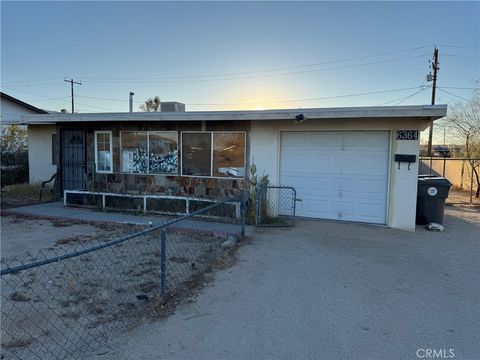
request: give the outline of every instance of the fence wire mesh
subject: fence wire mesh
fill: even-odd
[[[446,203],[453,204],[467,204],[480,205],[480,198],[476,197],[479,186],[477,175],[480,173],[480,159],[476,159],[437,157],[421,157],[419,167],[419,175],[431,175],[444,177],[449,180],[452,185]]]
[[[293,187],[279,186],[266,186],[262,185],[257,188],[256,211],[256,225],[259,226],[283,227],[294,226],[295,220],[295,211],[297,198],[295,189]]]
[[[146,319],[160,314],[165,302],[195,284],[196,280],[224,256],[244,236],[244,224],[245,196],[241,194],[218,202],[198,210],[194,213],[123,236],[110,238],[69,241],[21,259],[2,259],[1,282],[1,349],[2,359],[86,359],[108,351],[112,339],[134,327]]]

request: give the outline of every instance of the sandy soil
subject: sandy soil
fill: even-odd
[[[49,220],[37,219],[31,219],[15,216],[2,216],[1,221],[1,257],[5,259],[19,257],[24,257],[28,253],[35,255],[38,251],[54,247],[56,243],[65,239],[77,237],[78,236],[91,237],[100,235],[99,229],[94,226],[86,224],[73,224],[69,225],[65,222],[53,222]]]
[[[154,232],[80,256],[3,276],[1,280],[2,344],[2,359],[19,358],[89,358],[93,350],[97,353],[108,340],[148,319],[162,315],[165,306],[160,297],[160,260],[162,255],[159,233]],[[120,225],[112,227],[81,224],[7,216],[2,219],[2,267],[19,265],[23,262],[40,260],[103,244],[108,241],[139,230],[138,227]],[[218,254],[223,252],[221,245],[225,239],[211,234],[183,233],[179,229],[167,232],[166,252],[166,292],[172,294],[204,271]]]

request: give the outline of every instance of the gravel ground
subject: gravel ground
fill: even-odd
[[[35,268],[3,276],[1,280],[2,290],[2,359],[13,359],[88,358],[97,353],[108,350],[108,340],[117,336],[145,321],[160,316],[168,310],[160,296],[160,267],[161,249],[158,231],[116,245],[76,257]],[[96,226],[17,217],[4,217],[2,224],[2,268],[21,264],[14,258],[20,258],[24,262],[39,260],[79,250],[114,239],[139,229],[131,226]],[[167,232],[166,260],[166,289],[171,295],[197,274],[202,273],[222,250],[221,245],[225,238],[191,232],[185,233],[178,229]]]

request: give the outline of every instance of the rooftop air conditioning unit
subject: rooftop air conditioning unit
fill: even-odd
[[[161,105],[161,112],[185,112],[185,104],[178,102],[162,102]]]

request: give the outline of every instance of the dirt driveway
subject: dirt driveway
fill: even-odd
[[[448,207],[444,224],[447,230],[442,233],[429,232],[419,227],[415,233],[391,230],[380,227],[324,221],[302,221],[293,229],[258,229],[251,244],[240,249],[238,262],[234,267],[218,273],[215,278],[199,295],[195,302],[182,305],[174,315],[162,321],[143,325],[118,341],[116,352],[103,355],[98,359],[369,359],[417,359],[429,349],[454,354],[456,359],[475,360],[480,352],[480,293],[479,284],[480,210]]]

